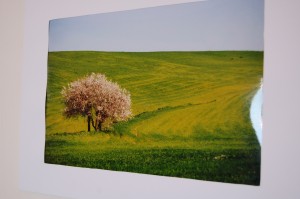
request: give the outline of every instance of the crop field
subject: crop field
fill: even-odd
[[[46,128],[45,163],[120,171],[187,178],[213,181],[254,185],[260,185],[260,147],[250,120],[249,111],[251,100],[259,87],[263,72],[263,52],[251,51],[218,51],[196,52],[109,52],[76,51],[72,52],[49,52],[48,59],[48,74],[46,108]],[[132,105],[132,118],[127,121],[116,123],[110,126],[104,124],[105,130],[100,132],[87,132],[87,119],[82,117],[67,119],[62,114],[64,107],[61,90],[71,82],[92,73],[103,73],[110,80],[117,83],[131,93]]]

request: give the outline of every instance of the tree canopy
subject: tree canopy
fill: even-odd
[[[65,107],[64,114],[67,118],[79,116],[87,116],[89,123],[91,120],[93,127],[94,125],[95,130],[101,129],[101,125],[105,120],[109,118],[113,122],[123,121],[129,118],[131,114],[131,102],[130,93],[125,89],[120,87],[118,84],[108,80],[105,75],[92,73],[92,74],[72,82],[68,84],[68,86],[63,88],[61,92],[64,100]],[[95,120],[93,119],[95,116]]]

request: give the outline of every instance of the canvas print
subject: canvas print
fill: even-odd
[[[48,75],[45,114],[46,126],[44,163],[78,167],[191,179],[252,185],[260,185],[261,143],[262,145],[261,120],[263,65],[263,26],[264,0],[209,0],[181,4],[57,19],[49,21]]]

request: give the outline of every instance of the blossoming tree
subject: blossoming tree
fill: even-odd
[[[68,84],[68,86],[63,88],[61,92],[64,100],[65,107],[64,114],[67,118],[79,116],[87,117],[88,130],[89,132],[92,125],[96,131],[102,130],[102,126],[103,122],[109,119],[113,122],[123,121],[128,119],[131,114],[131,104],[130,93],[126,90],[122,88],[116,83],[110,81],[102,74],[97,74],[93,73],[90,75],[72,82]]]

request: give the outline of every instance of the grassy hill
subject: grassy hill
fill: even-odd
[[[247,51],[195,52],[85,52],[50,52],[48,59],[48,80],[47,89],[45,162],[49,163],[83,167],[106,169],[207,180],[258,185],[260,176],[260,147],[251,124],[249,116],[249,109],[251,100],[259,86],[263,70],[263,53]],[[86,118],[65,119],[61,113],[64,107],[60,92],[68,83],[93,72],[105,74],[111,80],[117,83],[131,93],[133,118],[129,121],[116,124],[107,132],[96,132],[86,133],[87,125]]]

